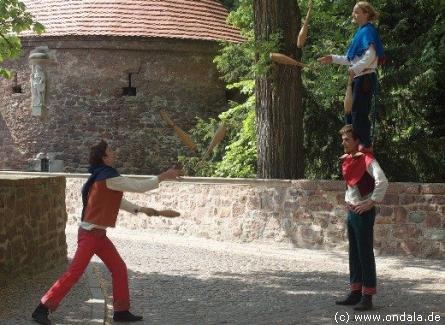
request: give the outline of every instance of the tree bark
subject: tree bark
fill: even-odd
[[[258,177],[263,178],[295,179],[304,177],[303,118],[301,69],[273,63],[266,75],[256,76],[256,104],[257,146],[258,154],[257,163]],[[279,52],[300,60],[301,52],[296,45],[296,40],[301,24],[300,11],[296,0],[254,0],[253,4],[255,28],[255,37],[257,41],[267,41],[273,33],[281,31],[283,36]]]

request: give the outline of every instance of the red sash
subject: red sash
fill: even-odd
[[[345,180],[348,186],[356,186],[365,174],[368,167],[375,158],[372,153],[368,152],[360,152],[353,156],[349,155],[343,160],[342,165],[342,173]]]

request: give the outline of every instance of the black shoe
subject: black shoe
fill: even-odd
[[[113,316],[113,320],[119,322],[131,322],[140,321],[144,318],[141,316],[137,316],[128,311],[116,311]]]
[[[357,304],[354,308],[354,310],[359,311],[365,311],[370,310],[373,308],[372,299],[372,295],[363,295],[359,304]]]
[[[32,319],[41,324],[47,325],[51,325],[51,322],[48,317],[49,313],[49,309],[44,305],[40,303],[32,314]]]
[[[337,300],[335,303],[335,304],[340,305],[354,305],[358,304],[361,300],[362,296],[360,291],[352,291],[354,292],[350,292],[346,298],[342,300]]]

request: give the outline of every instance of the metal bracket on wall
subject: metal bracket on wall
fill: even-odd
[[[136,96],[136,88],[134,87],[132,87],[131,82],[132,73],[129,73],[128,75],[128,79],[129,83],[128,87],[122,87],[123,91],[122,95],[125,96]]]

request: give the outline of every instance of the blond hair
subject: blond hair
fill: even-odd
[[[365,1],[358,1],[355,5],[368,15],[368,21],[370,21],[377,20],[379,15],[379,14],[375,9],[369,2]]]

